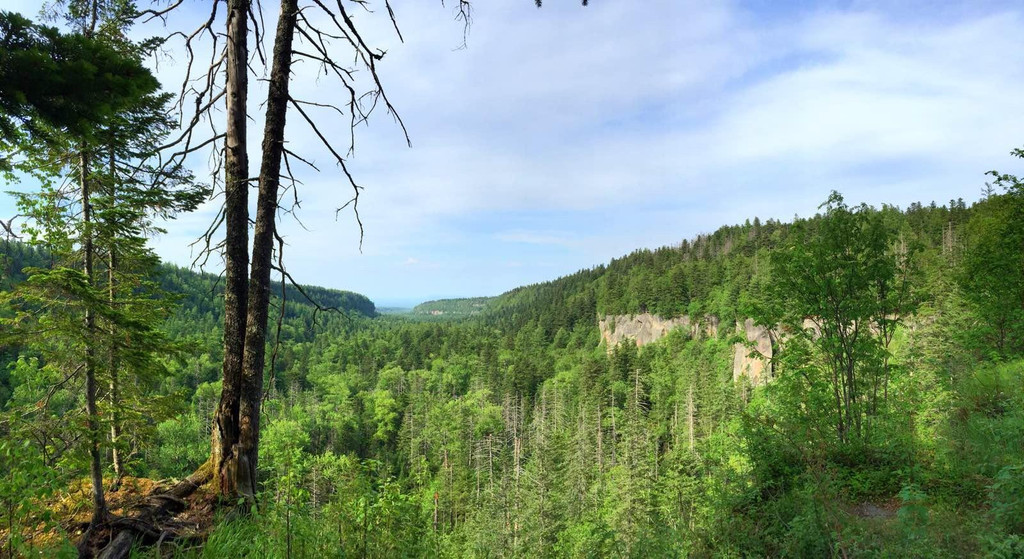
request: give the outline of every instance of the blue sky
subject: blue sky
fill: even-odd
[[[812,214],[831,189],[840,190],[851,203],[896,204],[978,198],[988,169],[1021,170],[1007,152],[1024,144],[1024,15],[1014,2],[773,2],[595,1],[585,9],[572,0],[549,1],[538,11],[531,0],[477,1],[466,49],[459,49],[463,28],[440,2],[406,0],[393,2],[406,41],[400,45],[380,14],[360,14],[373,40],[388,51],[380,69],[386,88],[409,128],[413,147],[406,148],[400,131],[382,111],[359,131],[351,168],[366,189],[360,203],[366,234],[361,253],[352,215],[333,211],[347,199],[347,185],[303,124],[293,117],[287,130],[291,149],[309,154],[325,172],[303,174],[301,218],[306,230],[287,216],[282,223],[289,269],[299,281],[362,292],[381,305],[408,305],[435,297],[491,295],[602,263],[640,247],[658,247],[754,217],[783,219]],[[166,225],[170,233],[154,241],[160,254],[169,262],[190,263],[189,244],[212,218],[212,204]],[[308,66],[298,68],[293,88],[298,96],[328,102],[338,90]],[[172,51],[160,62],[159,75],[168,85],[181,78],[181,56]],[[205,3],[193,1],[172,27],[198,15]],[[324,126],[340,139],[349,133],[343,123],[324,118]],[[0,1],[0,7],[34,13],[32,4]],[[0,218],[13,214],[9,199],[0,196]],[[209,175],[204,158],[197,157],[196,173]],[[253,133],[262,128],[262,114],[253,114]],[[270,26],[275,11],[265,2]]]

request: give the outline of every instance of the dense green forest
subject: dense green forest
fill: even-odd
[[[492,297],[473,297],[475,298],[445,299],[428,301],[415,306],[412,310],[413,314],[424,315],[431,315],[435,316],[442,315],[463,316],[480,314],[485,311],[490,304],[495,299]]]
[[[374,315],[372,303],[358,295],[306,288],[313,301],[345,310],[325,313],[289,289],[279,335],[271,336],[261,448],[259,506],[250,517],[225,519],[210,527],[201,546],[187,538],[139,553],[190,556],[638,556],[1020,556],[1024,543],[1024,189],[1010,176],[1005,190],[973,204],[849,207],[834,195],[813,219],[728,226],[673,247],[638,251],[594,269],[504,293],[478,315],[445,321]],[[161,374],[139,380],[146,404],[124,419],[129,480],[186,477],[208,458],[211,419],[218,399],[220,338],[216,278],[162,266],[157,277],[177,304],[160,326],[178,346],[160,360]],[[44,523],[57,535],[74,530],[66,521],[45,515],[46,503],[74,498],[67,487],[86,470],[70,426],[81,405],[76,387],[54,385],[56,371],[30,352],[7,349],[5,431],[24,445],[5,445],[5,467],[20,474],[3,482],[3,525],[21,527],[21,550],[60,545],[29,528]],[[733,331],[723,327],[713,339],[678,330],[653,344],[604,347],[597,330],[599,315],[641,313],[756,319],[780,332],[772,379],[757,387],[732,377]],[[6,245],[10,262],[45,264],[44,253],[14,243]],[[22,278],[7,273],[7,287]]]
[[[216,365],[222,358],[221,340],[223,319],[223,305],[218,303],[223,297],[222,279],[211,274],[195,272],[172,265],[162,264],[153,270],[153,277],[160,288],[166,303],[165,313],[172,314],[162,322],[162,330],[174,339],[188,343],[189,350],[203,349],[202,360],[210,366],[196,382],[214,381],[219,377],[219,369]],[[291,359],[291,342],[305,342],[316,336],[318,325],[339,319],[349,323],[355,316],[372,318],[377,315],[373,302],[361,294],[312,286],[299,286],[286,283],[282,294],[280,282],[272,282],[271,287],[276,295],[275,303],[280,311],[280,301],[285,301],[285,310],[276,339],[281,341],[282,359]],[[0,287],[7,290],[28,278],[24,270],[50,267],[55,263],[46,250],[16,242],[4,242],[0,248],[0,264],[5,268],[0,277]],[[6,403],[12,394],[11,374],[13,362],[33,356],[31,352],[16,344],[0,345],[0,403]]]

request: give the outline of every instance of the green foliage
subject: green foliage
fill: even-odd
[[[156,427],[154,445],[147,455],[147,459],[157,478],[172,477],[179,478],[184,477],[195,471],[209,457],[209,437],[201,436],[207,428],[207,423],[201,423],[195,414],[190,413],[160,422]]]
[[[1009,533],[1020,535],[1024,534],[1024,465],[1017,464],[1002,467],[996,475],[990,490],[991,509],[994,520]]]
[[[982,338],[976,350],[988,349],[1003,357],[1024,352],[1024,181],[1013,175],[993,173],[997,185],[1007,189],[1004,195],[991,195],[977,205],[973,212],[967,228],[968,249],[965,254],[960,280],[965,298],[977,308],[977,314],[984,327],[980,334]],[[1014,150],[1014,155],[1024,160],[1024,150]]]
[[[477,315],[449,322],[374,315],[371,302],[351,298],[344,314],[319,312],[288,291],[276,362],[269,367],[259,468],[263,485],[257,515],[221,521],[202,549],[178,549],[178,556],[524,556],[553,557],[634,556],[1012,556],[1019,548],[1020,465],[1024,446],[1024,370],[1010,345],[1001,351],[960,277],[972,242],[966,223],[987,211],[986,201],[974,207],[847,208],[836,198],[822,216],[787,225],[755,221],[670,248],[637,252],[611,264],[501,295]],[[814,297],[779,296],[780,283],[809,283],[809,276],[849,284],[837,324],[872,323],[851,350],[865,435],[840,442],[836,427],[840,415],[828,366],[829,348],[812,331],[786,333],[765,387],[733,380],[736,338],[695,339],[678,329],[655,343],[607,348],[600,341],[595,320],[600,312],[711,313],[728,320],[752,313],[801,326]],[[159,284],[178,293],[181,306],[162,323],[173,339],[188,339],[189,354],[161,361],[169,373],[149,389],[166,397],[177,418],[155,422],[155,443],[143,447],[145,471],[156,477],[180,476],[205,457],[212,411],[219,396],[220,322],[215,277],[162,267]],[[14,401],[35,403],[59,377],[57,368],[26,359],[11,373]],[[77,402],[58,394],[46,407],[51,420]]]
[[[888,348],[893,332],[913,309],[909,299],[910,253],[896,251],[896,232],[885,223],[885,214],[864,206],[850,209],[837,192],[823,206],[826,211],[816,221],[796,221],[786,244],[771,255],[775,281],[770,297],[771,303],[763,307],[758,320],[768,327],[779,323],[801,342],[787,343],[784,351],[795,350],[803,354],[793,365],[813,385],[826,384],[834,398],[829,404],[838,440],[845,443],[871,436],[872,417],[887,403],[890,372],[888,365]],[[818,405],[827,403],[819,392]]]
[[[476,297],[472,298],[446,299],[425,302],[415,306],[412,310],[413,315],[423,315],[453,317],[464,317],[478,315],[486,311],[489,305],[496,298],[490,297]]]
[[[898,519],[903,523],[910,532],[917,534],[924,526],[928,520],[927,494],[915,485],[911,484],[903,487],[898,494],[901,504],[897,514]]]
[[[160,85],[137,57],[129,56],[115,46],[80,34],[62,34],[56,28],[38,25],[15,13],[2,11],[0,18],[0,136],[4,141],[3,152],[9,151],[9,143],[24,141],[50,141],[57,135],[65,133],[78,138],[91,136],[114,115],[140,96],[156,91]]]
[[[43,457],[33,448],[28,440],[22,441],[3,439],[0,443],[0,466],[5,474],[0,477],[0,525],[6,533],[1,549],[11,556],[30,556],[40,554],[57,557],[76,557],[78,552],[69,543],[59,523],[60,519],[55,516],[46,504],[62,488],[62,481],[56,471],[47,466]],[[37,542],[39,533],[55,533],[59,536],[56,545],[52,542]]]

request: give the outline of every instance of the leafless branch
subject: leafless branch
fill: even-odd
[[[457,5],[454,10],[455,14],[454,19],[463,23],[463,41],[455,50],[465,49],[468,43],[468,37],[472,22],[472,6],[469,0],[457,0]],[[442,6],[446,6],[444,0],[442,0]],[[537,0],[538,8],[540,5],[540,0]]]
[[[0,220],[0,226],[4,231],[7,239],[19,239],[20,237],[14,233],[13,228],[14,222],[17,218],[22,217],[19,213],[10,218],[5,222],[2,220]]]
[[[189,244],[190,248],[194,248],[202,242],[203,246],[193,261],[191,265],[202,271],[207,263],[211,253],[223,246],[223,241],[217,243],[213,243],[213,237],[225,219],[225,213],[224,206],[221,204],[216,215],[204,233],[197,239]]]
[[[385,5],[388,12],[389,17],[397,35],[400,41],[404,44],[404,39],[398,26],[396,17],[389,0],[385,0]]]
[[[334,312],[346,316],[344,312],[337,307],[331,306],[323,306],[309,295],[301,285],[297,283],[291,275],[280,265],[276,265],[272,267],[281,273],[283,279],[288,281],[302,296],[306,301],[314,307],[314,324],[316,323],[317,317],[317,313],[324,312]],[[275,236],[280,246],[283,246],[283,239],[275,231]],[[282,281],[282,289],[284,289],[284,281]]]
[[[369,69],[370,75],[376,85],[377,93],[384,102],[389,112],[400,126],[408,146],[411,147],[411,140],[405,125],[397,111],[388,99],[380,79],[375,65],[375,61],[383,59],[384,54],[381,50],[374,54],[366,44],[356,28],[340,0],[336,0],[342,17],[349,29],[353,38],[357,41],[362,50],[356,50],[362,58],[364,63]],[[460,4],[469,4],[464,0],[460,0]]]
[[[145,17],[141,22],[143,25],[155,19],[161,19],[166,25],[166,16],[171,12],[183,4],[185,0],[177,0],[166,8],[161,10],[149,9],[143,10],[133,15],[134,19],[141,19]]]
[[[328,149],[335,158],[337,162],[342,169],[354,191],[354,195],[352,199],[336,210],[336,215],[341,211],[350,205],[352,205],[360,232],[360,249],[362,245],[364,234],[364,228],[358,210],[358,200],[361,188],[356,182],[354,178],[348,169],[344,158],[337,152],[332,144],[321,132],[314,122],[302,108],[302,106],[290,98],[289,100],[321,141],[324,146]]]

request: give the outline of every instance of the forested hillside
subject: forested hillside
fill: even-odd
[[[290,289],[280,333],[269,346],[257,513],[204,527],[200,549],[187,537],[141,554],[192,556],[559,556],[1019,556],[1024,548],[1024,188],[1010,176],[1005,192],[993,192],[977,203],[876,208],[847,206],[838,195],[829,199],[818,216],[789,223],[751,221],[661,249],[641,250],[602,266],[503,294],[478,313],[445,322],[374,316],[372,303],[355,294],[307,288],[313,299],[351,312],[319,312]],[[160,327],[178,346],[161,360],[160,374],[140,379],[138,407],[122,421],[129,479],[185,477],[206,462],[213,414],[219,397],[220,331],[215,278],[162,266],[159,283],[179,300]],[[4,483],[3,524],[22,534],[21,549],[50,549],[76,529],[67,519],[40,516],[50,502],[76,499],[66,487],[84,472],[72,425],[81,407],[77,393],[29,351],[9,365],[11,399],[5,405],[5,435],[26,445],[4,448],[23,474]],[[754,319],[778,333],[772,378],[763,387],[732,379],[733,330],[722,327],[716,337],[692,339],[682,330],[639,349],[632,342],[606,349],[597,334],[599,316],[639,313]],[[46,260],[18,245],[8,245],[22,262]],[[59,538],[42,537],[29,528],[41,522]]]
[[[223,312],[223,279],[216,276],[165,264],[153,270],[153,277],[163,293],[164,305],[153,312],[166,314],[162,328],[170,337],[187,345],[186,353],[198,349],[203,350],[200,358],[210,366],[196,382],[212,381],[218,379],[219,369],[216,364],[222,357],[220,341],[222,336]],[[282,361],[277,368],[282,371],[291,358],[293,343],[309,341],[328,323],[340,321],[350,325],[358,317],[376,317],[375,304],[362,294],[313,286],[298,286],[287,284],[282,298],[286,303],[286,311],[280,323],[280,336],[275,336],[275,345],[279,346]],[[50,267],[54,263],[47,251],[23,243],[7,242],[0,246],[0,264],[3,268],[0,278],[0,288],[9,289],[26,279],[25,269]],[[32,355],[19,345],[0,343],[0,403],[5,403],[10,396],[12,387],[9,373],[14,362]],[[271,282],[277,306],[282,299],[281,282]]]
[[[675,246],[639,250],[600,266],[548,282],[515,289],[501,296],[488,307],[491,319],[510,327],[518,327],[535,320],[549,337],[562,328],[570,330],[578,323],[590,325],[594,316],[651,313],[664,317],[713,315],[726,323],[755,315],[754,306],[772,282],[770,255],[793,240],[789,233],[793,224],[770,220],[763,222],[755,217],[742,225],[724,226],[714,232],[683,240]],[[922,253],[917,262],[922,269],[916,271],[920,278],[944,275],[951,280],[954,270],[940,258],[963,250],[972,213],[984,212],[985,202],[969,209],[961,198],[942,205],[913,204],[904,210],[887,206],[872,213],[900,242]],[[812,228],[816,225],[813,219],[805,224]]]
[[[493,297],[476,297],[472,298],[450,299],[433,300],[422,303],[413,308],[413,313],[420,315],[429,315],[438,316],[443,315],[462,316],[475,315],[485,311],[490,303],[493,301]]]

